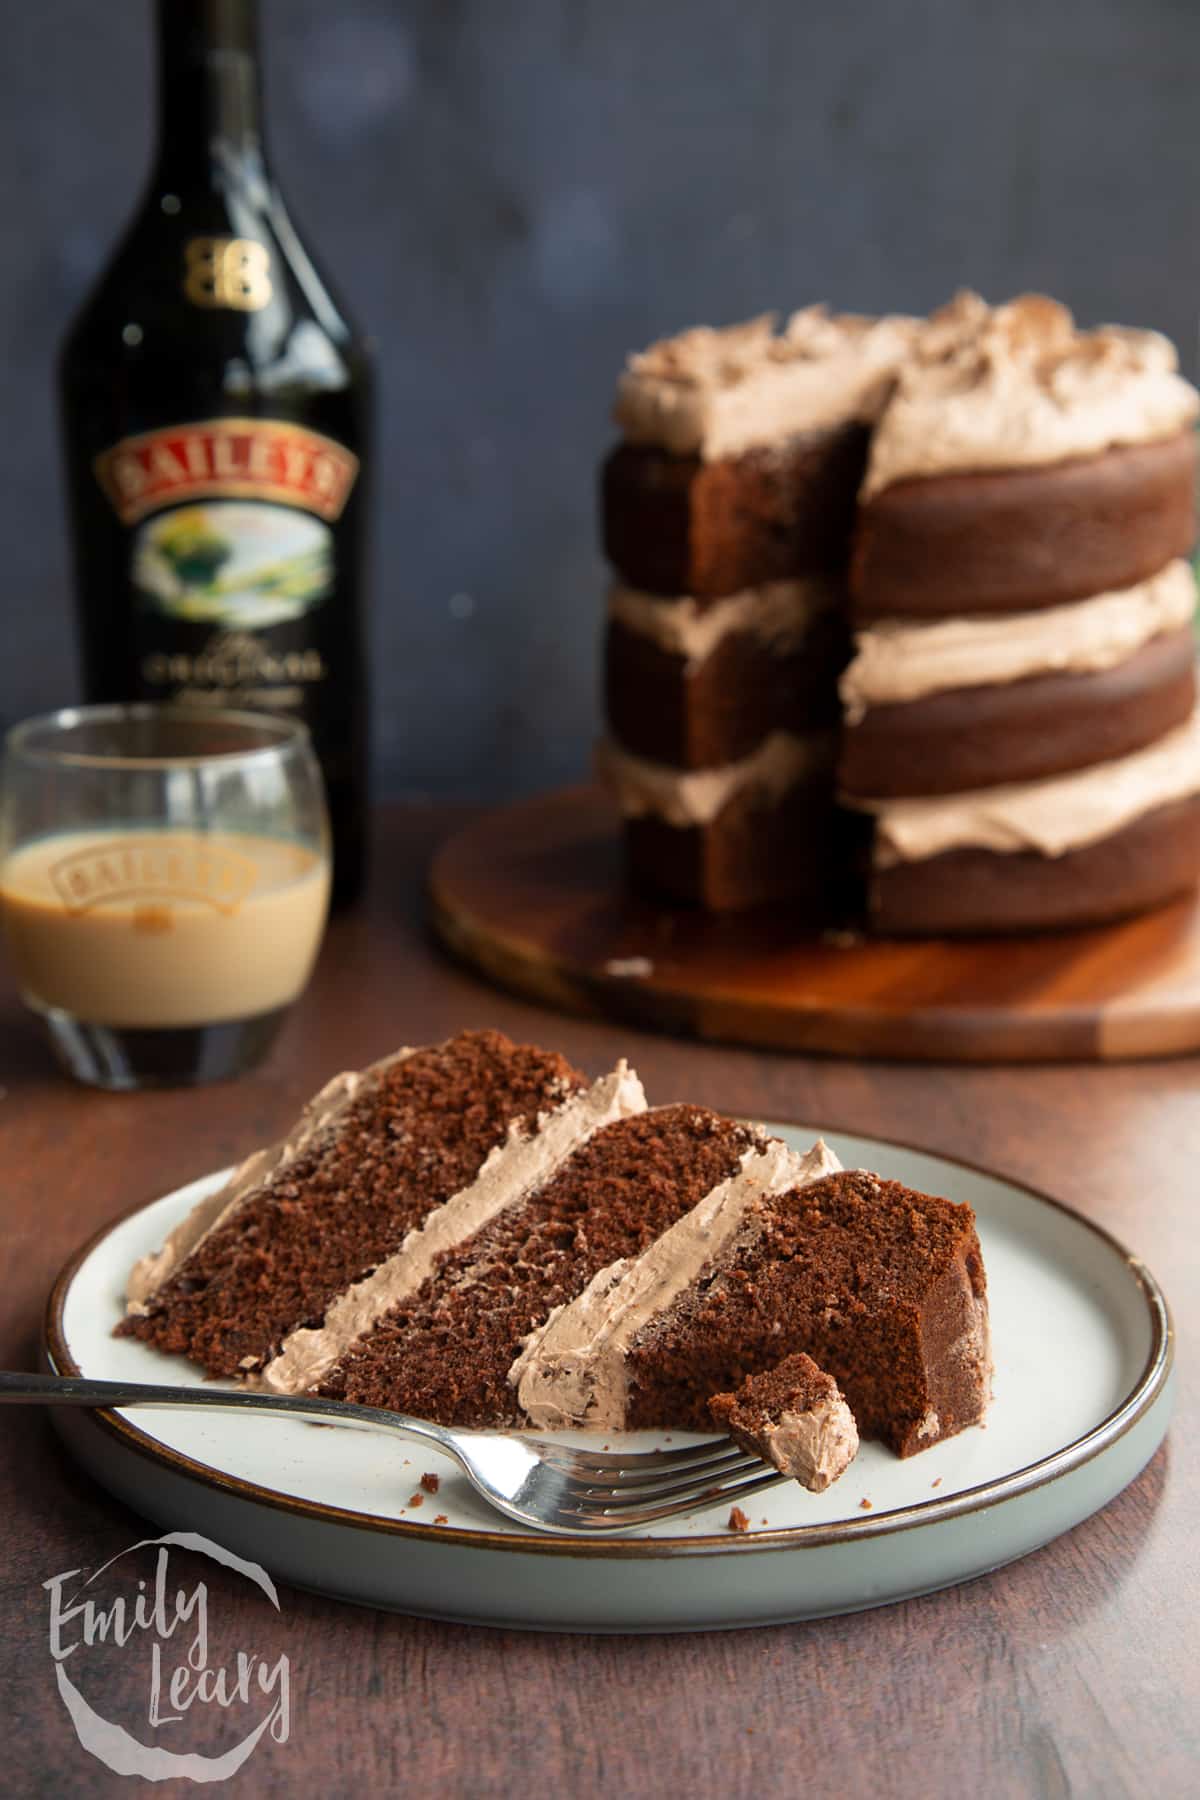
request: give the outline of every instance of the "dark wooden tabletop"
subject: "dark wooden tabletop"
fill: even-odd
[[[242,1794],[386,1794],[411,1784],[440,1795],[811,1794],[1169,1796],[1200,1792],[1200,1408],[1193,1373],[1200,1291],[1200,1060],[1103,1067],[962,1068],[816,1060],[689,1044],[557,1016],[492,991],[443,960],[424,935],[420,885],[431,848],[465,813],[407,808],[383,814],[370,903],[332,925],[314,982],[265,1069],[233,1086],[129,1096],[88,1093],[63,1079],[0,976],[3,1366],[33,1367],[43,1302],[59,1267],[80,1242],[113,1216],[272,1139],[324,1077],[393,1049],[485,1023],[556,1047],[593,1072],[624,1050],[658,1101],[685,1097],[728,1110],[892,1136],[1030,1180],[1113,1229],[1161,1276],[1176,1314],[1182,1370],[1171,1438],[1137,1481],[1102,1513],[1026,1560],[963,1587],[874,1612],[798,1626],[673,1637],[548,1636],[453,1626],[376,1613],[282,1588],[278,1614],[242,1580],[205,1565],[210,1610],[226,1643],[290,1661],[293,1713],[288,1741],[263,1744],[227,1786]],[[10,1408],[3,1414],[0,1693],[8,1722],[0,1787],[11,1794],[114,1794],[131,1786],[81,1749],[55,1683],[44,1582],[60,1572],[92,1570],[150,1533],[64,1457],[42,1414]],[[92,1660],[88,1699],[106,1719],[145,1720],[148,1652],[134,1641]]]

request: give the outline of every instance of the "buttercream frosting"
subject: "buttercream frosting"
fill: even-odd
[[[127,1312],[144,1315],[153,1296],[210,1234],[222,1226],[243,1204],[290,1161],[303,1153],[318,1137],[333,1126],[352,1101],[390,1067],[415,1053],[409,1046],[359,1071],[345,1071],[333,1077],[305,1106],[294,1129],[274,1145],[256,1151],[235,1167],[222,1187],[199,1202],[170,1233],[161,1248],[137,1260],[126,1281]]]
[[[1036,852],[1053,858],[1108,837],[1149,812],[1200,793],[1200,707],[1187,722],[1146,747],[1125,757],[1055,777],[944,796],[875,800],[846,799],[846,803],[876,816],[874,860],[881,869],[901,862],[923,860],[955,849],[976,848],[1003,853]]]
[[[756,1432],[756,1442],[765,1458],[784,1474],[791,1476],[812,1492],[823,1492],[841,1475],[857,1453],[859,1442],[857,1427],[849,1407],[839,1393],[829,1398],[818,1400],[803,1413],[783,1409],[777,1420]]]
[[[527,1133],[514,1121],[504,1142],[493,1147],[475,1180],[430,1213],[420,1226],[409,1232],[398,1250],[366,1277],[352,1285],[332,1302],[319,1326],[296,1329],[285,1338],[279,1353],[263,1370],[264,1385],[280,1393],[300,1393],[313,1386],[386,1313],[422,1286],[443,1254],[472,1237],[504,1209],[516,1204],[545,1183],[572,1153],[604,1126],[646,1110],[645,1094],[636,1074],[622,1059],[613,1071],[539,1120],[536,1132]]]
[[[678,1300],[708,1262],[728,1248],[758,1201],[836,1172],[842,1165],[821,1140],[801,1157],[778,1139],[767,1139],[744,1152],[737,1172],[719,1185],[635,1259],[620,1259],[599,1272],[575,1300],[555,1310],[526,1340],[508,1375],[523,1411],[536,1428],[551,1430],[582,1426],[620,1430],[626,1419],[628,1350],[640,1332]]]
[[[964,688],[1004,684],[1040,674],[1099,672],[1119,665],[1159,635],[1187,625],[1196,610],[1196,583],[1190,564],[1179,558],[1143,583],[1083,600],[1023,614],[920,622],[905,620],[882,621],[855,634],[855,656],[841,677],[839,688],[848,725],[858,724],[869,707],[913,701],[935,693]]]
[[[662,598],[617,583],[609,590],[608,619],[653,642],[666,653],[683,658],[685,675],[694,673],[730,634],[750,633],[782,652],[801,646],[814,619],[830,610],[840,599],[840,588],[825,575],[775,582],[743,590],[714,602],[702,603],[689,596]]]
[[[786,732],[773,732],[747,757],[710,769],[685,771],[636,756],[607,739],[601,742],[596,751],[597,773],[613,793],[625,818],[654,816],[679,829],[711,823],[737,794],[752,790],[774,801],[804,780],[833,765],[837,735],[830,731],[797,736]]]
[[[1169,437],[1191,425],[1200,410],[1200,393],[1178,373],[1176,352],[1168,339],[1156,332],[1108,325],[1087,331],[1078,330],[1068,309],[1043,295],[1026,295],[993,309],[976,294],[964,292],[933,316],[917,334],[874,433],[861,496],[866,499],[899,480],[952,472],[1040,466]]]
[[[876,319],[850,314],[833,315],[821,305],[794,313],[779,333],[773,313],[725,328],[696,327],[631,356],[619,381],[614,417],[629,443],[656,446],[676,454],[697,454],[706,461],[730,456],[798,434],[876,418],[887,395],[897,366],[912,342],[918,322],[897,316]]]

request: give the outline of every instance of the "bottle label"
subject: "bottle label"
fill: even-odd
[[[279,709],[299,713],[316,726],[311,701],[328,675],[333,626],[321,620],[336,577],[334,529],[359,471],[357,458],[341,444],[297,425],[277,421],[228,418],[163,429],[123,440],[95,459],[96,477],[123,525],[130,527],[129,570],[133,593],[132,646],[138,695],[199,704]]]
[[[128,526],[149,513],[181,501],[206,497],[252,497],[306,509],[331,522],[339,518],[358,473],[358,459],[343,445],[302,427],[279,421],[228,418],[158,430],[122,440],[95,459],[95,474],[122,523]]]

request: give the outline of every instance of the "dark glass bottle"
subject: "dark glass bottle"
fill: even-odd
[[[156,0],[160,64],[158,149],[147,192],[134,219],[67,336],[60,363],[60,387],[85,685],[90,701],[147,699],[292,712],[308,722],[326,778],[334,833],[335,895],[347,900],[362,883],[367,771],[367,689],[363,607],[365,483],[371,378],[365,348],[298,240],[266,161],[261,140],[256,0]]]

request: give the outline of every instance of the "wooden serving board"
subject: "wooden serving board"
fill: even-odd
[[[600,790],[584,787],[557,791],[487,813],[441,846],[431,863],[430,894],[434,927],[446,946],[495,982],[563,1010],[609,1017],[642,1027],[785,1050],[915,1060],[1008,1062],[1144,1058],[1200,1049],[1200,901],[1191,898],[1134,921],[1108,927],[1016,938],[910,941],[798,935],[785,907],[725,917],[654,905],[626,889],[617,814]]]

